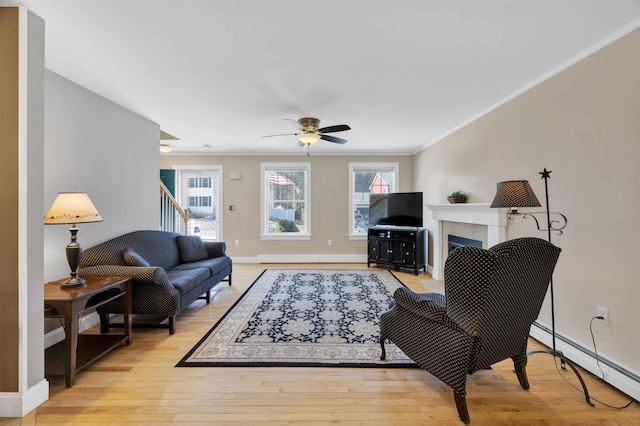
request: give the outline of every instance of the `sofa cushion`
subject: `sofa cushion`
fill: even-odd
[[[222,271],[226,268],[231,264],[231,259],[226,256],[221,256],[223,257],[210,258],[193,262],[181,264],[176,267],[172,269],[172,271],[187,270],[197,268],[208,268],[210,271],[212,276]]]
[[[199,236],[187,236],[181,235],[176,237],[176,241],[179,249],[181,258],[183,262],[192,262],[205,259],[209,257],[208,252],[202,240]]]
[[[212,276],[208,268],[195,268],[197,269],[179,270],[174,269],[166,272],[170,283],[179,291],[181,296],[187,293],[195,288],[206,280]]]
[[[128,247],[123,253],[123,257],[125,262],[130,266],[145,267],[150,267],[150,264],[141,256],[134,250]]]

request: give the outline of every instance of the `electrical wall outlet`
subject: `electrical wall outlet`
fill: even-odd
[[[328,239],[328,245],[331,246],[332,244],[332,240],[330,239]]]
[[[598,306],[597,305],[596,315],[597,317],[601,317],[604,319],[598,319],[598,321],[599,321],[605,325],[608,325],[608,309],[604,307]]]
[[[239,240],[235,240],[235,244],[237,247],[240,243],[240,241]]]

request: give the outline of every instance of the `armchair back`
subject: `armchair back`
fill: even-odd
[[[474,365],[470,366],[470,374],[519,353],[526,344],[531,326],[538,316],[554,269],[561,249],[539,238],[520,238],[501,243],[487,250],[471,247],[460,248],[451,253],[445,264],[445,288],[447,315],[468,333],[478,338],[478,353]]]

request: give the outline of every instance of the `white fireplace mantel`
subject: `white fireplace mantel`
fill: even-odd
[[[442,222],[456,222],[483,225],[487,225],[487,241],[489,247],[506,240],[507,213],[508,208],[490,208],[490,203],[458,203],[456,204],[438,204],[426,205],[433,212],[432,216],[435,223],[433,230],[433,266],[432,275],[435,280],[443,280],[443,265],[444,267]]]

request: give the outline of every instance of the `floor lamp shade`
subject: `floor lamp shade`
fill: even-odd
[[[60,286],[65,287],[72,287],[86,284],[85,281],[77,276],[77,270],[82,252],[82,248],[77,241],[77,235],[78,229],[75,224],[81,223],[100,222],[102,218],[86,193],[74,192],[60,192],[44,218],[44,225],[59,224],[71,224],[71,241],[66,248],[66,254],[71,272],[69,280],[68,280]]]
[[[497,191],[490,208],[507,208],[530,207],[540,207],[541,205],[527,180],[514,180],[512,181],[506,181],[497,183]]]

